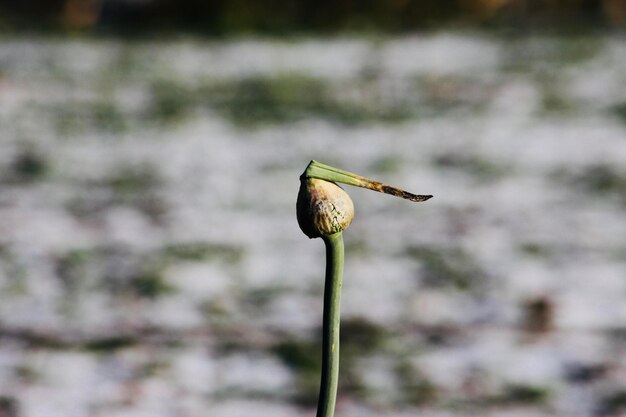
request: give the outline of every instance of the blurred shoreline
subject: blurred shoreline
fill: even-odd
[[[275,0],[270,1],[194,0],[181,1],[163,0],[34,0],[17,3],[7,0],[0,0],[0,32],[33,31],[50,34],[58,33],[111,35],[116,36],[168,36],[181,33],[213,37],[250,35],[277,36],[307,35],[380,34],[402,35],[407,33],[437,30],[494,30],[504,33],[522,33],[530,31],[543,31],[569,33],[622,29],[626,28],[626,5],[620,0],[557,0],[541,2],[526,0],[460,0],[438,1],[432,0],[378,1],[366,2],[350,0],[332,1],[295,0],[286,3]]]

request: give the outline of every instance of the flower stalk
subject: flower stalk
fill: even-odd
[[[354,206],[349,196],[337,183],[352,185],[400,197],[415,202],[427,201],[432,195],[416,195],[371,179],[314,161],[311,161],[300,178],[301,183],[297,201],[297,220],[302,231],[310,238],[322,237],[326,248],[326,262],[323,319],[322,368],[317,413],[317,417],[333,417],[335,408],[339,373],[339,362],[340,302],[344,264],[344,249],[342,232],[351,224],[354,216]]]
[[[343,276],[344,254],[344,248],[342,231],[323,238],[326,249],[326,263],[323,320],[322,361],[320,391],[318,400],[317,417],[332,417],[334,413],[338,383],[339,373],[340,320],[340,302]]]

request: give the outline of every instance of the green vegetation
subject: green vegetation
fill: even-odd
[[[414,246],[407,249],[407,255],[415,259],[420,263],[424,285],[437,288],[446,287],[450,287],[462,290],[470,290],[481,287],[484,283],[486,278],[484,273],[475,262],[470,255],[459,248],[448,248],[436,249],[424,246]]]
[[[166,294],[172,293],[175,289],[165,278],[163,271],[155,267],[150,267],[139,271],[129,280],[129,290],[138,297],[145,298],[154,299]]]
[[[104,288],[113,294],[124,294],[147,299],[154,299],[175,292],[175,287],[167,278],[165,273],[167,266],[179,262],[217,262],[229,265],[237,264],[243,257],[242,249],[234,246],[204,242],[187,243],[170,245],[145,253],[120,253],[105,247],[71,250],[58,256],[55,266],[57,275],[61,281],[64,288],[65,300],[69,308],[73,306],[82,292]]]
[[[7,395],[0,395],[0,416],[13,417],[20,415],[20,408],[18,399],[14,397]]]
[[[341,325],[342,361],[346,360],[348,363],[352,361],[352,356],[360,356],[372,353],[383,348],[385,341],[389,336],[387,329],[363,318],[358,317],[348,318],[343,320]]]
[[[123,166],[116,170],[112,176],[105,180],[105,184],[111,188],[114,192],[122,198],[131,198],[137,194],[147,192],[153,190],[162,184],[157,171],[153,166],[145,165],[133,165]]]
[[[507,168],[496,163],[476,156],[463,153],[458,153],[448,152],[440,154],[434,158],[434,165],[439,168],[443,168],[447,170],[454,170],[463,174],[467,174],[478,180],[485,181],[498,180],[508,173]]]
[[[135,345],[139,341],[132,337],[128,336],[112,336],[110,337],[98,338],[90,340],[84,342],[81,347],[83,350],[102,353],[109,353],[113,351],[129,347]]]
[[[237,124],[248,125],[261,122],[269,122],[280,123],[296,121],[308,113],[333,113],[329,105],[323,82],[310,78],[296,76],[273,78],[257,77],[240,80],[210,90],[207,95],[217,110]]]
[[[599,405],[598,415],[607,416],[619,415],[625,411],[626,411],[626,390],[618,390],[605,396],[601,402],[600,407]]]
[[[578,65],[584,62],[592,60],[602,49],[602,45],[600,36],[586,35],[582,36],[564,37],[559,37],[553,40],[555,46],[548,52],[559,62],[571,65]]]
[[[562,70],[567,66],[575,66],[591,60],[602,51],[602,45],[601,38],[592,33],[567,34],[567,36],[553,32],[540,38],[528,37],[518,37],[510,41],[508,47],[504,52],[506,56],[504,70],[518,72],[532,72],[540,82],[546,78],[553,78],[558,77],[558,71]]]
[[[49,105],[41,111],[52,115],[57,133],[61,136],[65,136],[72,135],[76,136],[93,131],[110,134],[119,134],[125,132],[129,127],[129,115],[124,114],[113,101],[102,99],[91,101],[73,101]]]
[[[103,289],[114,295],[121,294],[142,298],[153,299],[174,292],[175,288],[169,283],[165,276],[165,268],[167,264],[167,259],[163,259],[157,252],[150,252],[145,254],[135,253],[125,253],[113,251],[106,247],[98,247],[91,249],[81,249],[71,250],[60,256],[56,263],[56,272],[64,287],[66,296],[66,302],[75,303],[82,292]]]
[[[191,89],[181,83],[170,80],[158,80],[152,83],[150,89],[152,100],[146,113],[146,118],[166,123],[179,121],[184,116],[196,105],[197,97],[193,93]]]
[[[626,123],[626,102],[622,102],[612,107],[611,111],[624,123]]]
[[[35,382],[39,380],[41,376],[37,369],[31,365],[22,363],[15,366],[14,371],[15,375],[19,381],[26,384],[30,384]]]
[[[118,166],[109,177],[94,181],[85,181],[81,184],[82,189],[66,203],[67,209],[75,216],[83,219],[96,218],[103,212],[112,206],[119,205],[131,207],[137,210],[156,223],[160,223],[166,210],[166,203],[160,192],[164,183],[156,168],[148,163],[141,163],[134,165],[130,164]]]
[[[62,284],[63,290],[62,304],[60,308],[65,315],[75,317],[76,309],[83,291],[88,290],[89,286],[94,284],[92,270],[90,270],[96,255],[96,251],[85,249],[75,249],[58,256],[55,265],[56,275]]]
[[[365,240],[357,239],[352,239],[346,243],[345,252],[348,256],[355,257],[365,258],[371,253],[372,249]]]
[[[372,171],[378,174],[389,174],[396,173],[400,168],[402,164],[402,160],[398,156],[394,155],[387,156],[383,156],[373,160],[374,161],[370,167]]]
[[[203,95],[212,107],[237,125],[248,126],[265,123],[285,123],[297,121],[312,117],[320,118],[341,124],[352,125],[373,121],[386,122],[398,122],[411,116],[406,109],[381,105],[381,103],[348,100],[337,95],[338,90],[333,85],[318,79],[299,75],[277,77],[253,77],[208,87],[203,90]],[[357,89],[364,90],[366,85],[356,85]]]
[[[426,117],[439,115],[446,112],[457,111],[461,110],[465,113],[474,114],[484,109],[490,98],[490,93],[493,89],[496,82],[492,79],[488,82],[478,76],[466,76],[436,75],[428,74],[415,77],[414,93],[423,96],[418,102],[420,113]],[[405,100],[410,101],[415,100],[409,92],[405,92]]]
[[[294,400],[300,404],[309,406],[316,405],[319,388],[319,370],[321,366],[321,358],[318,343],[309,341],[291,339],[287,339],[280,342],[272,348],[273,353],[277,355],[285,365],[294,371],[296,378]]]
[[[556,173],[555,177],[563,179],[571,185],[580,189],[587,193],[609,197],[614,199],[626,205],[626,171],[608,165],[600,164],[596,164],[585,168],[577,172],[564,171]]]
[[[7,179],[19,182],[31,182],[42,179],[49,171],[49,164],[43,155],[43,154],[31,148],[26,148],[16,155],[11,164],[9,178]]]
[[[140,211],[153,221],[159,223],[165,210],[165,202],[159,194],[159,190],[163,185],[163,181],[155,167],[149,164],[139,164],[122,166],[111,176],[105,179],[101,185],[110,189],[113,193],[110,199],[104,204],[121,204],[133,207]]]
[[[359,379],[357,369],[360,360],[370,354],[375,353],[384,347],[387,336],[387,330],[380,326],[361,318],[349,318],[341,322],[341,341],[340,360],[343,365],[339,381],[340,389],[344,392],[348,392],[366,400],[366,394]],[[319,387],[319,371],[321,364],[321,357],[319,351],[319,342],[314,342],[310,340],[294,339],[287,339],[276,344],[271,350],[276,355],[296,374],[296,383],[294,401],[304,405],[312,405],[316,403]]]
[[[400,103],[393,104],[383,103],[380,98],[370,93],[369,83],[350,81],[354,90],[368,96],[367,100],[357,100],[339,96],[336,92],[343,91],[327,81],[308,76],[295,74],[287,74],[275,76],[257,76],[234,80],[209,80],[197,85],[190,85],[170,79],[156,81],[150,86],[152,99],[145,114],[146,119],[164,123],[177,122],[195,110],[214,111],[231,121],[234,125],[248,128],[266,124],[294,123],[309,118],[318,118],[345,125],[352,125],[375,122],[390,123],[401,121],[413,116],[413,111]]]
[[[530,257],[539,258],[547,258],[553,254],[553,249],[546,244],[541,243],[537,242],[524,242],[519,245],[520,252]]]
[[[67,292],[73,293],[80,284],[84,280],[86,272],[85,270],[90,258],[94,255],[93,251],[86,249],[77,249],[75,250],[71,250],[60,256],[56,263],[56,273],[64,285],[66,293]]]
[[[275,285],[273,286],[267,286],[247,289],[241,297],[241,303],[248,312],[252,315],[263,314],[267,312],[267,308],[274,302],[279,295],[284,293],[287,289],[284,287]]]
[[[242,259],[244,255],[244,251],[241,247],[219,243],[199,242],[188,242],[169,245],[162,249],[162,254],[167,258],[172,260],[191,261],[200,262],[205,261],[216,260],[231,265],[238,264]]]
[[[526,405],[533,404],[545,404],[550,395],[550,390],[545,387],[529,385],[516,384],[512,384],[505,387],[504,391],[498,396],[492,399],[492,401],[498,404],[522,404]]]
[[[341,324],[341,340],[340,361],[342,364],[342,370],[339,380],[340,391],[367,401],[368,393],[362,378],[359,374],[359,367],[363,365],[368,355],[376,353],[384,349],[387,338],[389,334],[385,328],[363,318],[357,317],[344,319]]]
[[[435,401],[437,396],[437,387],[431,382],[417,369],[411,364],[404,361],[399,361],[394,371],[399,381],[400,387],[400,397],[402,401],[412,405],[421,406]]]
[[[552,84],[544,86],[541,105],[541,109],[544,113],[553,114],[563,114],[575,110],[575,104],[562,92]]]

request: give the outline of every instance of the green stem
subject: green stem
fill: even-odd
[[[317,417],[333,417],[335,408],[339,371],[339,353],[340,301],[344,261],[344,249],[342,233],[338,232],[332,235],[323,237],[326,248],[326,264],[324,297],[323,320],[322,365],[320,392],[318,402]]]

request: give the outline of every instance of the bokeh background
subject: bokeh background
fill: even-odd
[[[626,3],[622,0],[277,1],[55,0],[0,1],[0,417],[313,417],[319,380],[324,253],[322,241],[306,239],[294,219],[299,176],[312,158],[436,198],[419,205],[360,189],[350,189],[358,214],[345,236],[347,257],[342,305],[342,362],[337,417],[578,416],[626,416],[626,34]]]

